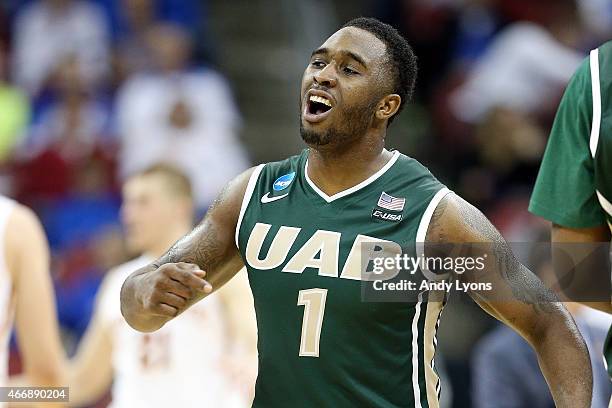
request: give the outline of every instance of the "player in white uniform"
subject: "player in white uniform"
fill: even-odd
[[[13,322],[17,331],[18,344],[23,362],[23,375],[11,379],[10,386],[63,386],[63,371],[65,360],[65,355],[60,341],[52,282],[49,272],[49,250],[45,235],[37,218],[31,210],[5,197],[0,196],[0,379],[0,386],[9,386],[7,377],[8,365],[8,345]]]
[[[93,403],[103,395],[113,379],[112,408],[199,407],[248,407],[256,374],[256,337],[254,315],[244,317],[250,326],[229,327],[228,308],[222,299],[202,302],[185,312],[183,317],[154,333],[144,334],[130,328],[121,315],[119,295],[122,283],[132,271],[146,265],[162,254],[178,239],[192,229],[193,209],[191,190],[188,180],[180,172],[166,165],[157,165],[130,178],[124,186],[122,216],[125,227],[127,242],[131,249],[143,255],[110,271],[101,286],[91,323],[69,368],[71,406],[80,406]],[[241,359],[251,361],[251,374],[240,378],[231,370],[236,363],[229,359],[242,350]],[[250,295],[245,275],[245,288],[240,292]]]

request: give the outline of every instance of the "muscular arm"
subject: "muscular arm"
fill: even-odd
[[[587,348],[572,318],[555,296],[545,288],[541,281],[517,260],[502,237],[481,212],[454,194],[449,194],[440,203],[433,215],[425,240],[429,243],[483,243],[461,255],[480,256],[485,243],[489,249],[484,271],[478,273],[466,272],[458,277],[462,282],[491,283],[493,290],[471,291],[470,296],[487,312],[519,333],[536,351],[541,370],[547,381],[557,407],[590,408],[592,389],[592,373]]]
[[[178,241],[170,250],[154,263],[135,272],[124,282],[121,292],[121,311],[127,322],[136,330],[147,332],[156,330],[190,306],[223,285],[237,273],[243,265],[234,238],[241,205],[248,181],[254,169],[249,169],[229,183],[211,207],[202,221],[193,231]]]
[[[599,299],[600,295],[590,296],[586,294],[589,290],[589,286],[597,285],[601,278],[608,279],[600,286],[609,285],[610,272],[609,255],[610,231],[607,225],[590,228],[567,228],[553,223],[551,237],[553,261],[557,274],[569,274],[573,278],[569,288],[564,288],[570,298],[586,305],[608,313],[612,313],[612,305],[609,292],[605,294],[609,300]]]
[[[19,347],[24,363],[24,374],[21,378],[21,386],[64,386],[63,378],[64,372],[65,355],[60,341],[53,288],[49,270],[49,252],[45,236],[37,217],[28,209],[19,205],[8,220],[6,241],[6,259],[8,268],[13,278],[15,295],[15,322]]]

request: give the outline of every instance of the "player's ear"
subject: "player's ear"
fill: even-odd
[[[401,102],[401,97],[396,94],[389,94],[384,97],[379,103],[376,113],[376,118],[380,120],[388,119],[394,115],[398,110],[400,106]]]

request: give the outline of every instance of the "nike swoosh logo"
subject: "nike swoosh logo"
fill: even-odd
[[[261,198],[261,203],[268,203],[279,200],[287,196],[288,196],[289,193],[284,194],[279,196],[271,197],[269,197],[270,191],[263,196]]]

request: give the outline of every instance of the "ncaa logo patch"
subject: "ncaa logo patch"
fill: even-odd
[[[292,182],[295,177],[296,172],[292,172],[279,177],[273,184],[273,190],[276,191],[281,191],[287,188]]]

